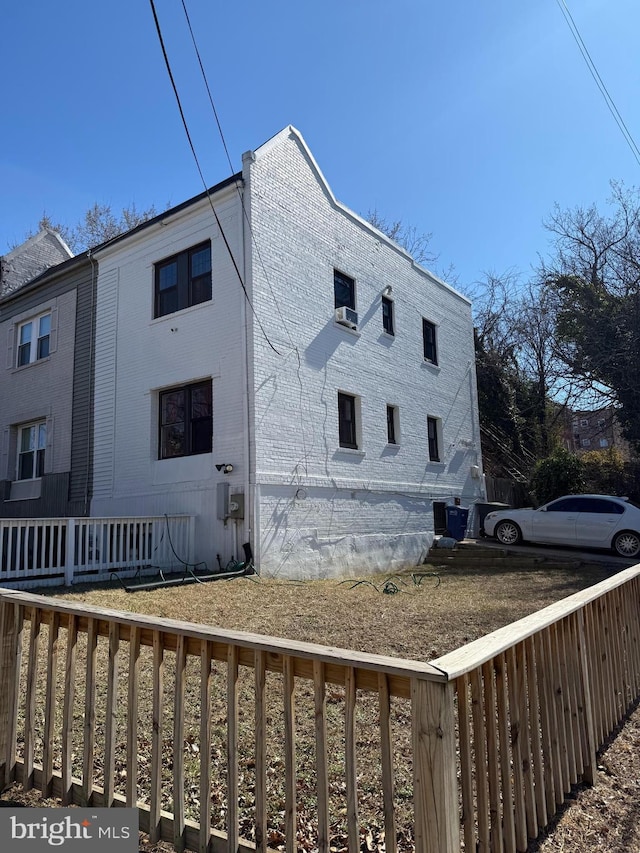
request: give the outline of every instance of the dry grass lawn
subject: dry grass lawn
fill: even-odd
[[[614,571],[604,565],[532,563],[517,569],[508,561],[480,562],[467,568],[453,564],[422,568],[439,572],[440,577],[423,577],[418,585],[407,575],[391,577],[393,595],[383,592],[385,577],[364,577],[362,583],[328,580],[302,583],[245,578],[130,593],[116,586],[84,587],[69,593],[46,593],[102,607],[210,624],[221,627],[418,660],[429,660],[611,575]],[[576,792],[576,798],[565,810],[551,836],[530,847],[543,853],[580,853],[591,849],[617,853],[640,850],[640,831],[636,830],[640,769],[640,713],[635,713],[601,759],[604,770],[594,789]],[[312,850],[299,835],[299,848]],[[19,798],[15,788],[3,797]]]

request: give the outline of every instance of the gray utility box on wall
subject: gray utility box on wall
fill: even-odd
[[[231,493],[230,484],[226,482],[221,482],[217,484],[217,518],[225,521],[230,518],[235,519],[244,519],[244,494],[240,492]]]

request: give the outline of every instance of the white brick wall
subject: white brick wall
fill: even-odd
[[[261,534],[260,563],[262,571],[299,576],[319,576],[414,564],[433,539],[432,499],[448,501],[461,496],[464,505],[481,495],[481,482],[471,476],[471,465],[481,465],[476,402],[472,323],[469,302],[416,265],[404,253],[336,202],[300,136],[292,129],[282,133],[245,160],[245,179],[251,199],[252,226],[262,263],[252,262],[254,303],[268,335],[282,355],[275,354],[255,326],[256,479],[260,487],[259,513]],[[338,439],[337,392],[341,390],[360,397],[362,453],[340,450]],[[357,335],[333,323],[333,268],[355,278],[359,331]],[[422,316],[438,325],[438,368],[423,360]],[[441,464],[427,462],[427,415],[442,420]],[[381,293],[388,284],[393,288],[396,334],[392,339],[382,333]],[[396,448],[387,445],[386,404],[399,407],[401,442]]]

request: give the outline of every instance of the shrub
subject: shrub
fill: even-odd
[[[563,449],[557,449],[552,455],[536,463],[530,483],[530,487],[536,498],[537,504],[543,504],[563,495],[584,492],[585,484],[585,466],[579,457]]]

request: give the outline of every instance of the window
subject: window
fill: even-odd
[[[338,392],[338,409],[339,443],[340,447],[354,449],[358,449],[357,422],[356,418],[357,414],[356,397],[342,392]]]
[[[591,440],[588,438],[583,438],[581,441],[581,442],[582,447],[590,447],[591,445]]]
[[[435,365],[438,365],[436,343],[436,326],[431,322],[423,318],[423,336],[424,358],[427,361]]]
[[[583,427],[588,427],[589,425],[589,420],[587,419],[581,419],[580,422],[580,426]]]
[[[399,443],[399,411],[397,406],[387,405],[386,409],[387,413],[387,443],[390,444],[395,445]]]
[[[384,296],[382,298],[382,310],[383,328],[386,333],[390,335],[394,335],[394,325],[393,302],[394,301]]]
[[[599,446],[602,448],[607,448],[609,445],[609,440],[605,438],[601,438],[599,441]]]
[[[159,459],[166,459],[212,452],[212,384],[209,380],[160,392],[159,399],[159,424],[160,428],[159,447]]]
[[[211,264],[211,244],[206,243],[180,253],[155,265],[155,302],[154,317],[160,317],[212,299]]]
[[[23,426],[19,430],[18,463],[17,480],[28,480],[41,477],[44,472],[46,437],[46,423],[42,421]]]
[[[434,462],[440,462],[440,443],[439,439],[440,423],[438,418],[428,417],[427,419],[428,435],[428,447],[429,461]]]
[[[48,357],[50,352],[51,313],[46,313],[20,325],[18,329],[18,355],[17,362],[18,366],[23,366],[44,358]]]
[[[334,296],[335,308],[343,307],[347,307],[355,310],[355,280],[352,278],[334,269]]]

